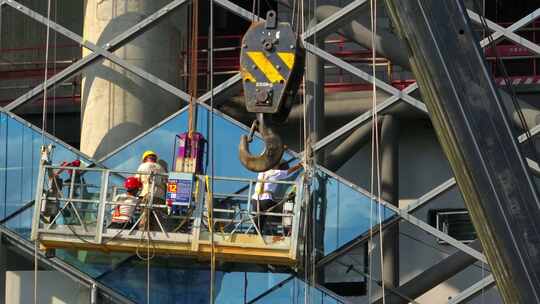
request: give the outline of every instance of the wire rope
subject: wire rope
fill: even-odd
[[[41,133],[42,147],[42,151],[45,146],[45,139],[46,125],[47,115],[46,111],[47,105],[47,96],[48,74],[49,47],[50,31],[51,2],[52,0],[47,0],[47,15],[46,36],[46,40],[45,47],[46,45],[45,57],[44,80],[43,104],[42,115],[42,128]],[[34,300],[34,304],[38,304],[38,250],[39,242],[37,238],[34,242]]]
[[[189,103],[188,132],[188,136],[190,140],[196,128],[196,118],[197,114],[196,103],[197,96],[198,74],[198,0],[192,0],[191,5],[192,5],[191,18],[191,36],[190,67],[190,71],[189,86],[188,91],[190,96]]]
[[[370,241],[369,256],[369,266],[370,276],[373,272],[373,225],[374,201],[381,202],[381,189],[380,166],[379,134],[378,125],[377,98],[377,89],[375,81],[376,77],[376,47],[377,23],[377,0],[370,0],[371,30],[371,50],[372,80],[372,115],[371,119],[372,125],[372,140],[371,163],[371,172],[370,191],[371,195],[370,204],[370,228],[369,237]],[[377,205],[377,217],[379,229],[379,243],[380,263],[381,279],[384,283],[384,264],[382,222],[382,206],[379,202]],[[368,299],[371,300],[373,289],[371,280],[368,285]],[[385,293],[385,284],[382,284],[382,303],[386,304]]]
[[[209,61],[210,73],[210,105],[211,109],[210,118],[210,136],[209,140],[211,161],[211,180],[209,189],[206,190],[209,197],[209,209],[211,217],[209,221],[211,249],[211,281],[210,304],[214,304],[215,298],[215,275],[216,261],[214,239],[213,207],[213,193],[215,165],[214,160],[214,84],[213,80],[214,68],[213,64],[214,58],[214,1],[210,0],[210,20],[209,33],[208,37],[209,41],[210,63]],[[208,186],[208,175],[207,177],[207,188]]]

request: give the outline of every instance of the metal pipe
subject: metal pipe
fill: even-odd
[[[395,290],[400,294],[402,294],[406,297],[412,299],[416,299],[426,292],[437,286],[468,267],[472,265],[477,261],[475,258],[464,252],[459,251],[451,255],[424,271]],[[407,300],[403,298],[392,297],[392,301],[388,301],[388,296],[386,299],[388,304],[408,304]],[[480,242],[477,240],[469,244],[472,248],[480,251],[482,250]],[[382,298],[380,298],[372,304],[383,304]]]
[[[399,208],[399,177],[398,173],[399,161],[399,123],[397,118],[392,115],[385,115],[382,120],[381,131],[381,163],[380,168],[381,194],[381,198]],[[383,260],[382,279],[385,285],[394,288],[399,287],[399,225],[393,225],[382,230],[382,240]],[[400,298],[392,293],[388,295],[387,300],[392,301]]]

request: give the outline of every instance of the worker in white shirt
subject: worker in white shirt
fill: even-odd
[[[111,223],[107,228],[122,229],[131,228],[133,223],[132,218],[134,211],[136,207],[140,201],[137,195],[142,186],[141,183],[137,177],[128,177],[124,182],[124,186],[126,190],[126,193],[119,194],[114,198],[114,202],[119,204],[114,205],[112,212]]]
[[[146,205],[150,204],[150,199],[153,198],[152,205],[165,205],[166,187],[166,179],[163,175],[168,172],[159,164],[157,154],[153,151],[149,150],[144,152],[141,159],[142,161],[141,165],[137,168],[138,173],[137,177],[139,178],[142,184],[142,190],[139,195],[142,199],[142,203]],[[139,223],[139,228],[144,229],[147,223],[147,219],[150,218],[149,229],[152,230],[157,230],[157,225],[155,217],[145,209],[141,215],[141,220]],[[153,209],[154,213],[161,219],[164,212],[161,207]],[[151,196],[152,183],[154,183],[153,187],[153,191]]]
[[[275,199],[274,195],[278,187],[278,183],[272,183],[272,181],[276,181],[285,180],[290,177],[292,173],[293,173],[302,167],[301,163],[289,169],[287,162],[282,162],[274,168],[264,172],[260,172],[258,175],[254,193],[252,197],[253,204],[257,207],[258,212],[265,212],[270,209],[271,209],[278,203]],[[258,226],[263,235],[267,231],[271,231],[271,229],[266,229],[268,217],[267,215],[258,215]]]

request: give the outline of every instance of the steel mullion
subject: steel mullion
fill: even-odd
[[[6,106],[4,108],[10,111],[35,97],[40,94],[45,90],[53,86],[57,83],[66,79],[85,68],[103,55],[95,52],[94,52],[91,54],[87,55],[52,77],[47,82],[47,87],[45,88],[43,83],[40,84],[33,89],[18,98]],[[175,0],[156,12],[152,14],[128,30],[117,36],[104,45],[103,49],[107,51],[113,51],[121,47],[130,40],[132,36],[140,32],[147,27],[160,19],[166,14],[173,10],[177,7],[185,3],[188,0]],[[19,4],[11,0],[7,2],[4,2],[16,9]],[[38,14],[33,11],[29,9],[31,13]]]
[[[448,304],[456,304],[461,303],[465,301],[469,301],[476,296],[481,292],[494,286],[495,286],[495,281],[492,274],[486,277],[472,285],[468,288],[462,291],[458,294],[452,297],[448,302]]]

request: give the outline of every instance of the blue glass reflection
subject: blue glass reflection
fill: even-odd
[[[255,178],[256,174],[243,167],[238,158],[238,145],[241,135],[246,134],[248,130],[218,113],[214,114],[213,122],[213,137],[211,133],[211,112],[204,107],[198,106],[197,131],[203,134],[207,141],[213,141],[213,150],[206,147],[205,160],[205,172],[217,176],[251,178]],[[135,171],[140,163],[140,157],[145,150],[154,150],[168,166],[168,170],[171,170],[173,163],[176,135],[187,131],[188,119],[188,112],[184,108],[181,112],[164,123],[157,128],[149,132],[102,161],[104,165],[112,169]],[[214,191],[231,193],[241,188],[246,184],[228,182],[215,185]],[[263,149],[263,142],[256,137],[250,145],[254,154]],[[284,158],[288,160],[292,157],[290,153],[286,153]],[[215,165],[212,171],[212,164]]]
[[[360,237],[368,232],[370,228],[379,223],[379,209],[381,212],[381,220],[384,222],[396,214],[391,209],[386,208],[371,200],[367,194],[360,192],[320,169],[318,169],[313,180],[312,191],[313,202],[319,202],[321,206],[321,210],[325,210],[324,243],[324,251],[325,255],[334,251],[352,240]]]
[[[216,282],[215,303],[220,304],[255,303],[303,303],[306,285],[300,280],[286,273],[246,272],[233,271],[227,272],[217,270],[216,275]],[[168,257],[156,257],[150,261],[150,303],[177,304],[208,303],[210,298],[210,272],[207,264],[200,264],[194,261]],[[146,262],[133,258],[116,269],[100,278],[101,282],[120,291],[125,296],[137,302],[145,303],[146,299],[146,282],[147,278],[146,267]],[[315,303],[342,303],[324,292],[314,288],[310,288],[308,296],[312,299],[318,299]],[[242,265],[235,264],[235,269],[241,269]]]
[[[42,136],[40,132],[10,116],[4,112],[0,112],[0,216],[3,218],[17,210],[23,205],[33,200],[35,191],[40,159],[40,151],[42,143]],[[52,163],[57,164],[63,161],[69,161],[78,159],[88,164],[88,160],[75,153],[75,149],[71,150],[66,146],[61,143],[55,141],[46,135],[44,143],[47,144],[54,143],[55,147],[52,157]]]
[[[344,303],[329,294],[321,290],[314,287],[310,287],[303,281],[298,278],[293,278],[293,279],[284,281],[284,283],[276,286],[273,290],[252,303],[263,304],[286,303],[310,303],[333,304]]]

